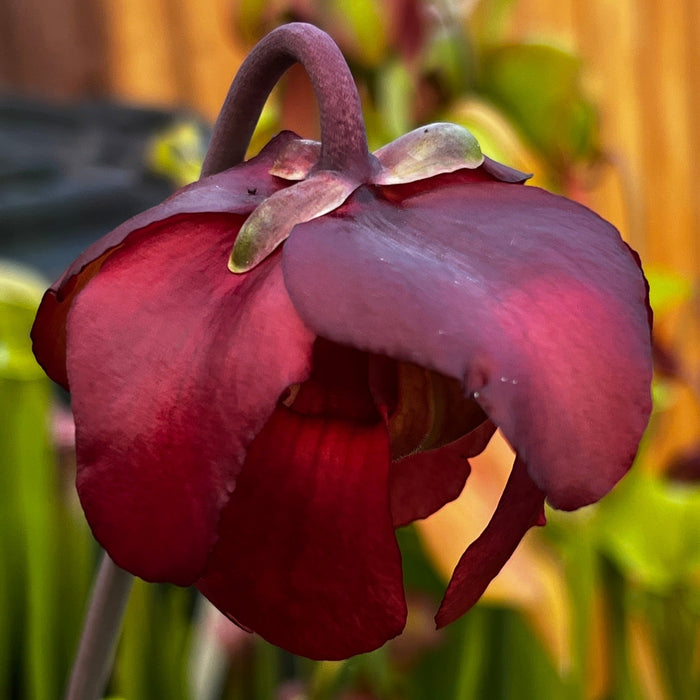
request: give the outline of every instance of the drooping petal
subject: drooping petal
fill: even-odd
[[[482,425],[458,440],[442,447],[410,455],[392,463],[390,483],[391,509],[394,526],[398,527],[428,516],[459,496],[470,473],[468,458],[481,453],[495,431],[495,426],[489,421],[485,421]]]
[[[506,563],[529,528],[544,522],[542,517],[545,494],[539,490],[527,473],[527,467],[521,459],[516,457],[512,472],[492,519],[482,533],[468,548],[457,565],[436,617],[438,629],[456,620],[474,605],[484,592],[488,585]]]
[[[406,612],[399,555],[388,507],[389,440],[384,423],[360,424],[342,419],[304,416],[280,406],[252,445],[235,491],[223,513],[220,525],[220,536],[204,576],[196,585],[215,605],[236,622],[291,652],[318,659],[340,659],[376,648],[403,630]]]
[[[295,228],[283,251],[285,280],[296,309],[313,330],[335,341],[423,366],[461,380],[527,463],[532,477],[555,507],[570,509],[594,502],[607,492],[629,468],[649,416],[651,363],[646,285],[639,266],[614,228],[584,207],[536,188],[492,182],[462,184],[451,176],[443,176],[441,188],[417,195],[405,185],[373,192],[368,188],[361,188],[339,211]],[[395,191],[409,194],[395,205]]]
[[[78,468],[77,485],[83,509],[97,539],[120,566],[148,580],[165,580],[186,586],[200,575],[214,542],[220,512],[232,492],[248,446],[273,411],[284,388],[309,376],[313,335],[298,318],[283,286],[279,255],[275,255],[246,277],[233,276],[226,267],[234,230],[241,217],[205,214],[171,219],[148,228],[137,242],[113,253],[72,304],[67,323],[67,362],[76,426]]]
[[[133,217],[88,247],[69,267],[44,295],[32,332],[34,352],[39,362],[51,378],[68,389],[65,367],[65,327],[67,314],[74,299],[99,270],[106,259],[116,250],[130,241],[133,235],[151,235],[147,229],[150,225],[174,216],[192,213],[225,212],[247,216],[265,199],[285,185],[280,180],[271,176],[269,170],[278,154],[299,138],[290,132],[282,132],[269,143],[259,155],[242,165],[201,180],[179,190],[160,204]],[[231,246],[240,222],[231,231]]]

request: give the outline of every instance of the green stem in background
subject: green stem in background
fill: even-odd
[[[192,641],[190,645],[188,677],[189,683],[190,696],[196,700],[214,700],[222,697],[230,664],[230,659],[226,649],[219,636],[213,631],[220,613],[202,596],[197,596],[193,624]]]
[[[604,588],[608,596],[607,605],[607,620],[610,631],[611,650],[609,655],[612,675],[608,696],[617,700],[635,700],[642,696],[633,677],[629,651],[627,643],[627,630],[629,613],[628,598],[626,588],[627,584],[620,572],[611,561],[603,560],[602,569]]]
[[[121,623],[133,582],[133,576],[120,568],[104,553],[93,590],[77,654],[64,700],[97,700],[101,697],[108,680]]]

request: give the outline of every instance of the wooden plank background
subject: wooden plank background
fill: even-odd
[[[700,153],[700,2],[696,0],[586,0],[519,0],[511,30],[515,36],[559,36],[581,55],[588,87],[601,113],[604,149],[614,156],[617,168],[592,189],[590,204],[619,227],[627,241],[639,251],[644,263],[676,271],[695,282],[696,291],[694,304],[654,329],[658,337],[678,350],[688,371],[689,385],[677,390],[677,405],[657,421],[654,445],[657,464],[663,464],[674,455],[699,442],[700,420],[697,393],[700,389],[700,306],[697,289],[700,278],[700,192],[695,172]]]
[[[512,38],[552,37],[582,55],[586,83],[602,113],[603,144],[615,163],[594,186],[589,195],[591,205],[617,225],[645,262],[673,269],[696,281],[700,278],[700,198],[695,173],[700,157],[700,0],[518,0],[509,30]],[[0,86],[58,98],[93,96],[106,93],[131,101],[148,104],[189,106],[213,120],[244,51],[234,43],[230,30],[234,0],[4,0],[0,5]],[[686,313],[659,331],[681,348],[695,385],[700,387],[700,336],[696,314]],[[696,402],[688,392],[672,415],[672,438],[669,452],[697,440],[700,415]]]

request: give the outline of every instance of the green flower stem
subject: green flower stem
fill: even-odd
[[[277,28],[258,43],[243,62],[231,86],[215,125],[210,145],[202,169],[202,177],[212,175],[242,162],[260,114],[270,92],[284,72],[298,61],[303,65],[310,79],[319,103],[321,126],[321,154],[317,165],[319,169],[341,171],[362,181],[376,168],[376,162],[369,153],[361,105],[355,84],[346,62],[337,46],[326,33],[311,25],[302,23],[291,23]]]
[[[96,578],[78,650],[64,700],[97,700],[101,697],[107,682],[111,668],[116,644],[122,620],[133,582],[133,575],[119,568],[105,552]]]

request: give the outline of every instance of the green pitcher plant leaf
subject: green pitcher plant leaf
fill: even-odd
[[[634,580],[655,591],[664,592],[685,581],[700,569],[700,487],[683,484],[677,484],[637,470],[599,506],[599,518],[597,525],[602,546],[624,572]]]

